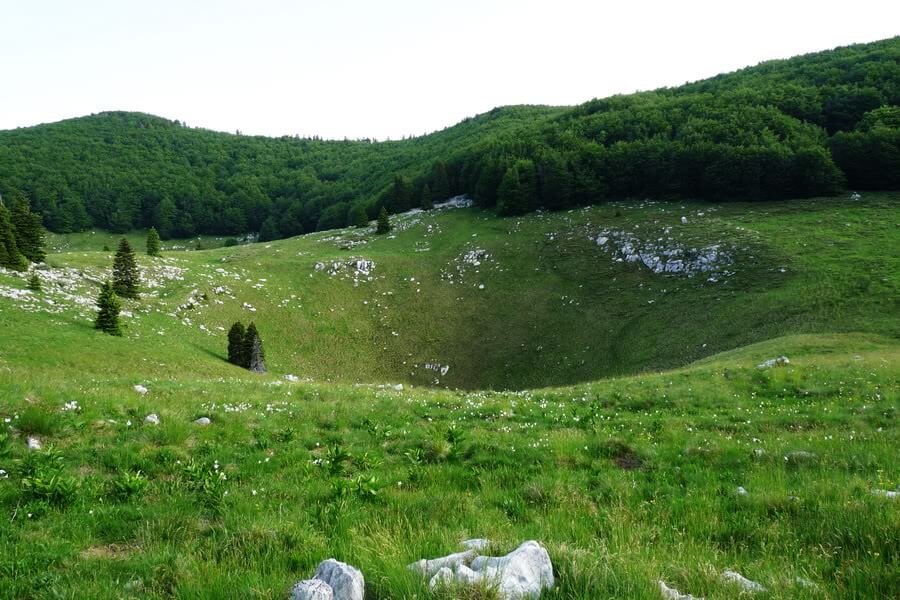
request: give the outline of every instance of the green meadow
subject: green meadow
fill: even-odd
[[[658,579],[696,597],[733,598],[748,594],[719,576],[729,568],[765,586],[757,598],[888,598],[900,588],[900,458],[897,419],[900,366],[900,211],[897,193],[867,193],[858,201],[844,197],[761,203],[627,202],[505,219],[471,207],[393,215],[393,232],[379,237],[372,228],[331,230],[278,241],[222,247],[225,241],[167,240],[158,259],[141,254],[142,298],[123,302],[123,338],[112,338],[92,329],[97,284],[109,276],[116,235],[99,232],[52,236],[39,293],[27,292],[25,276],[0,271],[0,598],[282,598],[324,558],[335,557],[363,570],[368,599],[462,597],[463,590],[432,590],[405,565],[456,551],[464,538],[485,537],[500,554],[531,538],[546,545],[557,581],[542,599],[660,598]],[[255,375],[225,362],[226,330],[234,321],[255,322],[265,345],[268,374]],[[651,266],[668,251],[670,271]],[[465,597],[492,598],[496,592],[481,588]],[[130,236],[138,251],[144,247],[140,231]],[[788,364],[757,366],[782,355]]]

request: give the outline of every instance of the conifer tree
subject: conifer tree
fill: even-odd
[[[42,262],[46,255],[44,247],[44,230],[41,215],[31,212],[28,202],[21,198],[14,206],[10,216],[19,250],[29,261],[36,263]]]
[[[37,292],[41,291],[42,287],[41,281],[36,272],[32,272],[31,276],[29,278],[27,286],[29,290]]]
[[[431,190],[427,183],[423,185],[420,194],[420,207],[424,210],[429,210],[434,208],[433,197]]]
[[[139,274],[135,258],[134,252],[127,239],[123,237],[120,241],[119,246],[114,259],[113,268],[113,288],[117,295],[122,297],[136,299],[138,295]]]
[[[151,227],[148,232],[146,244],[147,248],[147,254],[150,256],[160,256],[160,237],[155,227]]]
[[[0,202],[0,266],[19,271],[24,270],[26,266],[26,259],[20,251],[16,239],[13,226],[10,219],[9,210]]]
[[[95,324],[95,328],[111,335],[120,336],[122,335],[118,319],[121,306],[111,283],[107,281],[102,284],[97,302],[98,309]]]
[[[244,366],[247,361],[243,360],[243,355],[245,328],[241,322],[235,322],[231,327],[228,333],[228,361],[233,364],[240,366]]]
[[[261,340],[254,322],[251,322],[248,326],[244,336],[243,342],[242,359],[244,362],[242,366],[256,372],[265,372],[264,360],[265,356]]]
[[[377,226],[376,233],[381,234],[387,233],[391,230],[391,226],[387,211],[383,206],[379,213],[377,221]]]
[[[368,227],[369,219],[365,209],[362,205],[358,204],[352,206],[349,212],[348,225],[360,228]]]
[[[449,180],[445,163],[441,161],[437,161],[432,165],[431,182],[431,186],[434,197],[441,201],[447,200],[450,195],[450,189]]]

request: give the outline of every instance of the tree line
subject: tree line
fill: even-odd
[[[262,241],[318,230],[370,222],[383,208],[390,213],[431,206],[456,194],[469,194],[479,205],[503,215],[522,214],[538,208],[555,210],[629,197],[698,198],[715,201],[782,199],[831,194],[843,189],[898,189],[900,183],[900,43],[900,37],[771,62],[677,87],[594,100],[575,107],[510,106],[496,109],[430,135],[398,141],[331,141],[296,137],[268,138],[218,133],[139,113],[106,113],[36,127],[0,132],[0,193],[13,200],[26,200],[50,230],[63,232],[95,227],[116,231],[155,227],[161,238],[258,232]]]

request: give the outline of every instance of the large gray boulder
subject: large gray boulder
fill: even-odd
[[[319,565],[313,577],[328,584],[332,588],[334,600],[363,600],[365,584],[362,573],[357,569],[345,563],[332,559],[327,559]]]
[[[316,579],[299,581],[293,588],[291,592],[291,600],[333,600],[334,596],[331,586],[326,582]]]
[[[423,576],[427,578],[432,578],[441,570],[446,568],[450,573],[455,569],[457,565],[470,563],[476,556],[476,550],[468,550],[429,560],[423,559],[407,565],[410,570],[418,572]]]
[[[525,598],[538,598],[543,590],[552,588],[554,584],[553,570],[549,555],[546,550],[537,541],[526,541],[511,553],[501,557],[479,556],[472,561],[471,569],[486,578],[496,580],[500,596],[505,600],[517,600]]]

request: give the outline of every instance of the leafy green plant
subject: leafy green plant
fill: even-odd
[[[227,475],[215,462],[212,466],[192,459],[182,466],[181,479],[184,486],[195,495],[200,504],[214,514],[220,514],[224,506],[224,502],[227,491],[226,487]]]
[[[345,450],[341,444],[337,443],[328,446],[325,451],[322,463],[331,475],[341,475],[345,470],[346,464],[351,460],[352,456],[349,452]]]
[[[22,479],[20,484],[23,499],[27,501],[42,501],[57,507],[66,507],[74,501],[81,483],[76,478],[65,476],[61,471],[38,471],[29,476]]]
[[[145,475],[140,471],[131,472],[127,471],[121,471],[116,478],[111,481],[109,493],[114,498],[120,501],[125,501],[143,492],[148,485],[148,481]]]

